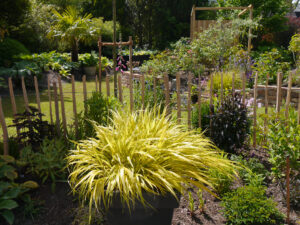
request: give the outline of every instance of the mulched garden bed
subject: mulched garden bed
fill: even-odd
[[[33,191],[33,199],[41,204],[38,215],[33,219],[24,219],[24,216],[16,216],[16,225],[84,225],[88,224],[88,207],[82,208],[77,200],[72,194],[67,182],[63,183],[57,183],[54,193],[51,189],[51,184],[41,185],[37,190]],[[174,209],[172,223],[172,225],[197,225],[201,224],[210,225],[221,225],[226,224],[226,220],[222,212],[221,200],[204,191],[203,192],[203,198],[205,202],[203,210],[196,210],[192,216],[188,209],[189,205],[189,200],[188,193],[185,193],[180,199],[179,208]],[[277,202],[279,210],[285,214],[287,209],[284,190],[282,188],[278,183],[273,183],[268,179],[267,195],[272,198]],[[262,149],[248,149],[246,150],[241,150],[240,154],[258,158],[265,166],[267,169],[271,168],[267,160],[268,154]],[[300,209],[291,207],[290,221],[292,225],[299,225],[300,221]],[[95,220],[91,225],[102,224],[109,225],[103,220],[103,216],[100,213],[95,216],[95,212],[93,212]],[[197,195],[198,188],[194,188],[189,190],[194,198],[196,208],[198,208],[199,203]],[[240,181],[235,181],[232,187],[234,189],[242,185]]]

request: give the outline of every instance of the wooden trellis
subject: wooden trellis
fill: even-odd
[[[129,46],[129,52],[130,50],[129,57],[130,77],[130,85],[129,83],[130,89],[130,106],[131,112],[133,109],[133,90],[132,92],[133,86],[132,80],[133,78],[133,66],[132,62],[133,50],[133,43],[132,36],[129,36],[129,41],[127,42],[102,42],[102,39],[100,35],[98,43],[99,53],[99,80],[98,78],[99,84],[99,89],[100,93],[102,90],[101,86],[102,76],[102,65],[101,60],[102,50],[102,46]],[[119,92],[119,99],[122,103],[122,91],[121,78],[117,78],[114,82],[118,82]],[[106,79],[107,93],[108,97],[110,95],[109,90],[109,78],[107,74]],[[117,92],[115,89],[115,97],[117,97]],[[116,62],[114,62],[114,65],[116,65]],[[114,70],[117,68],[113,68]]]
[[[242,10],[238,15],[239,17],[249,11],[249,16],[250,20],[253,20],[253,7],[254,6],[250,5],[246,7],[195,7],[195,5],[193,5],[190,18],[190,38],[193,39],[196,37],[196,34],[208,28],[211,24],[215,24],[217,20],[197,20],[196,17],[196,11],[208,11],[227,10]],[[248,54],[249,56],[251,51],[252,35],[252,29],[253,28],[249,27],[248,36]],[[228,21],[224,21],[224,23],[228,23]],[[247,62],[250,63],[250,62],[251,61]]]

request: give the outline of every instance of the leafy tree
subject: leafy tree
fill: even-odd
[[[49,30],[48,37],[52,39],[60,38],[62,44],[71,47],[72,59],[73,63],[78,61],[78,54],[79,42],[91,43],[95,38],[99,36],[101,32],[101,26],[103,25],[103,21],[101,18],[93,19],[91,14],[86,14],[83,16],[81,16],[76,8],[69,6],[61,15],[58,11],[54,10],[54,14],[55,14],[57,18]]]
[[[287,0],[244,0],[217,0],[220,6],[249,6],[251,3],[254,9],[253,14],[255,18],[261,18],[260,22],[262,25],[259,31],[259,36],[269,40],[273,38],[272,33],[283,31],[287,28],[286,23],[287,20],[285,16],[288,11],[289,5]],[[270,35],[263,36],[267,34]]]
[[[0,3],[0,38],[3,38],[5,33],[9,33],[9,32],[13,27],[17,26],[21,23],[22,23],[24,19],[26,14],[30,8],[30,1],[28,0],[1,0]]]

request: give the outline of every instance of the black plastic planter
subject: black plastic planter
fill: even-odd
[[[178,207],[179,205],[178,201],[172,195],[162,196],[156,196],[149,194],[145,194],[145,200],[154,208],[147,207],[146,209],[140,202],[136,203],[135,208],[129,212],[128,208],[122,205],[119,197],[116,197],[113,201],[112,208],[111,206],[107,214],[107,224],[112,225],[171,225],[172,218],[173,214],[173,209]]]

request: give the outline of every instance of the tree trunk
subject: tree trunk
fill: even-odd
[[[78,62],[78,44],[77,40],[74,40],[73,44],[72,45],[71,58],[72,62]]]

